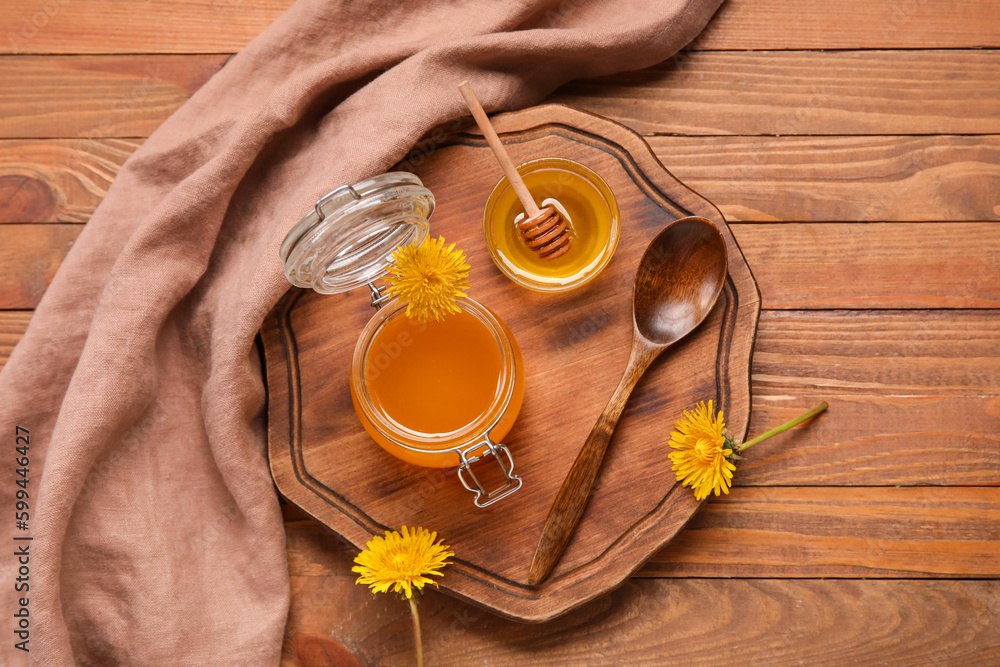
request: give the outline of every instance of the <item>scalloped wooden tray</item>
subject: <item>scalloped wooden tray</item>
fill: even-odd
[[[640,136],[616,122],[564,106],[549,105],[495,117],[495,125],[516,163],[543,156],[562,156],[581,162],[601,174],[619,199],[623,226],[621,242],[610,265],[589,285],[565,294],[538,294],[514,285],[494,267],[483,241],[482,208],[501,173],[482,137],[469,131],[450,134],[408,163],[438,199],[430,230],[465,249],[472,268],[470,294],[493,310],[511,328],[524,354],[527,392],[519,419],[506,439],[525,485],[518,493],[486,509],[477,509],[452,470],[422,469],[390,457],[368,437],[355,415],[349,392],[349,366],[356,340],[372,312],[366,291],[328,297],[293,288],[276,307],[262,328],[267,373],[270,465],[279,492],[359,549],[375,534],[407,524],[435,529],[457,553],[441,582],[441,589],[506,617],[527,621],[549,620],[619,586],[655,552],[679,532],[700,506],[674,479],[666,447],[674,420],[699,400],[714,399],[725,411],[730,434],[745,436],[750,417],[750,364],[760,307],[758,290],[747,264],[720,211],[670,175]],[[635,391],[619,425],[587,509],[565,555],[547,580],[535,588],[526,583],[529,563],[548,510],[570,466],[625,369],[631,341],[631,290],[639,258],[656,233],[672,220],[695,214],[713,221],[725,237],[729,253],[729,278],[716,309],[699,329],[657,361]]]

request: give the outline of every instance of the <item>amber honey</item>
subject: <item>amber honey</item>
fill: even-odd
[[[373,330],[358,343],[364,348],[354,370],[351,387],[356,410],[367,431],[385,449],[397,457],[422,466],[443,467],[458,465],[460,460],[454,448],[473,447],[487,432],[496,443],[507,434],[517,415],[523,395],[523,368],[519,352],[508,329],[485,308],[470,299],[462,299],[462,311],[439,321],[422,322],[406,317],[402,307],[374,320]]]
[[[419,323],[404,317],[391,318],[373,342],[368,361],[367,378],[372,398],[401,429],[419,434],[444,435],[457,431],[479,419],[489,411],[495,396],[502,363],[499,350],[491,335],[473,315],[463,311],[440,322]]]
[[[488,200],[484,216],[484,232],[486,243],[498,268],[516,283],[540,291],[561,291],[582,285],[594,278],[610,260],[618,243],[620,223],[617,201],[607,184],[593,171],[581,164],[561,158],[542,158],[519,166],[518,170],[539,207],[552,204],[568,222],[572,241],[569,251],[559,258],[548,260],[540,258],[526,246],[515,223],[524,217],[524,210],[508,180],[504,178],[497,184]]]

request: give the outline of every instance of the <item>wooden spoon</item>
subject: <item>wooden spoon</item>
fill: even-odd
[[[533,586],[544,580],[561,556],[583,513],[615,428],[632,391],[654,359],[697,327],[713,308],[722,290],[727,275],[727,254],[724,239],[712,223],[701,217],[687,217],[675,221],[662,230],[645,251],[636,274],[633,299],[633,342],[629,361],[622,379],[579,453],[550,510],[529,570],[528,581]]]

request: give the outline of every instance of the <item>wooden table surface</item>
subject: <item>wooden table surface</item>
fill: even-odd
[[[644,134],[668,170],[722,208],[760,285],[763,307],[753,368],[753,435],[826,399],[832,407],[816,424],[762,444],[740,465],[732,495],[707,503],[692,524],[624,587],[552,623],[529,626],[506,621],[433,591],[421,600],[428,665],[786,664],[1000,664],[1000,189],[1000,0],[728,0],[703,34],[685,53],[648,70],[571,83],[549,98],[611,117]],[[54,272],[121,165],[156,126],[286,7],[291,0],[75,0],[4,0],[0,6],[0,275],[0,363],[18,340]],[[286,515],[293,601],[283,664],[339,664],[324,657],[341,644],[366,664],[409,665],[412,642],[406,605],[354,585],[348,548],[290,506]]]

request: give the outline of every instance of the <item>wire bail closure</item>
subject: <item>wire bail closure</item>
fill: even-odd
[[[523,481],[520,476],[513,474],[514,466],[512,457],[507,447],[500,443],[494,443],[487,432],[484,436],[482,441],[464,450],[459,451],[460,464],[457,470],[458,476],[463,486],[468,490],[476,494],[474,501],[476,507],[483,508],[493,504],[504,498],[508,497],[521,488]],[[487,491],[473,471],[471,464],[491,455],[496,460],[505,478],[505,484],[496,490]],[[485,444],[488,449],[480,457],[468,454]],[[467,480],[466,475],[471,478],[472,484]]]
[[[357,192],[352,185],[347,185],[336,189],[328,193],[316,201],[314,208],[319,222],[326,220],[326,215],[323,209],[324,205],[331,201],[342,197],[343,193],[348,192],[351,194],[353,200],[360,200],[361,196]],[[339,205],[343,206],[343,202]]]
[[[393,297],[389,295],[383,295],[380,288],[373,282],[367,283],[371,293],[371,305],[377,312],[385,303]]]

